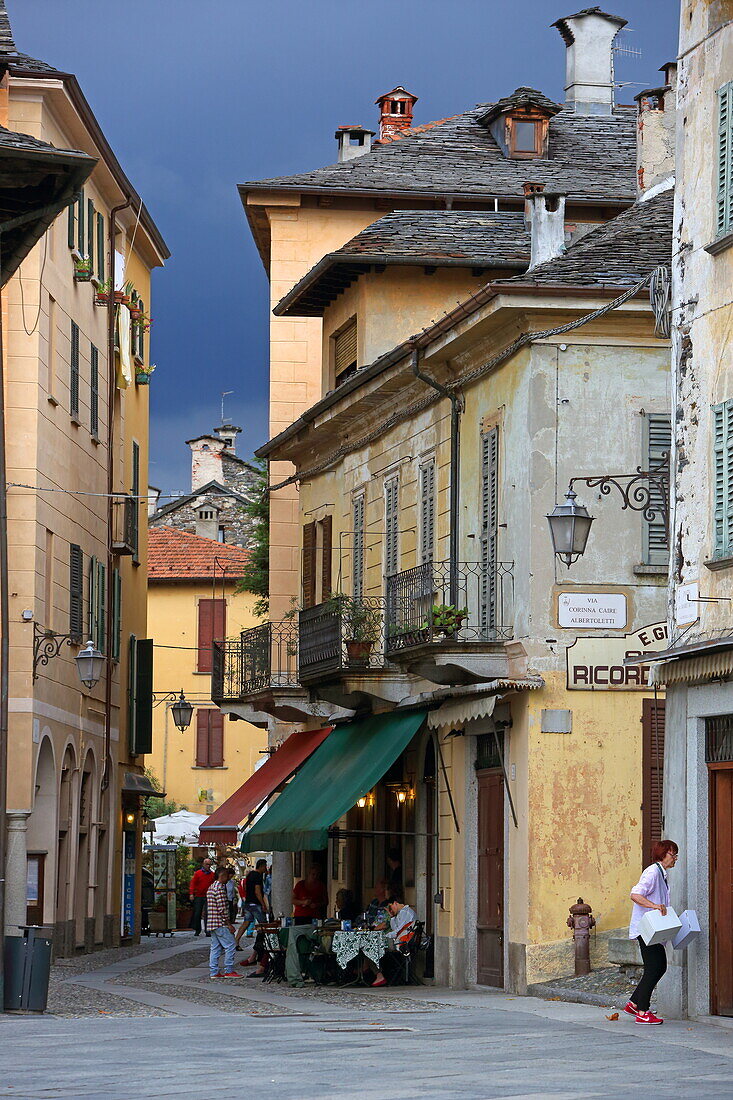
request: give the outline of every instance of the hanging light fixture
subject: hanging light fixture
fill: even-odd
[[[87,688],[92,689],[98,682],[101,676],[105,662],[105,657],[95,647],[91,639],[74,658],[80,680]]]
[[[555,555],[561,559],[568,567],[584,553],[594,517],[590,516],[584,505],[576,503],[576,494],[570,486],[565,495],[566,503],[556,505],[552,513],[547,515]]]
[[[179,697],[171,706],[171,710],[175,726],[182,732],[188,728],[191,722],[193,714],[193,705],[187,701],[182,690]]]

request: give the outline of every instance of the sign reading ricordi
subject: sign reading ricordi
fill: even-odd
[[[640,656],[660,651],[666,647],[667,635],[667,624],[663,622],[643,627],[635,632],[619,638],[580,637],[566,650],[567,668],[567,688],[571,690],[649,690],[649,678],[650,666],[646,664],[627,666],[623,663],[626,658]]]

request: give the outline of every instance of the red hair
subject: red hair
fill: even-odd
[[[659,862],[670,852],[677,854],[679,850],[677,845],[674,841],[668,840],[662,840],[654,843],[651,849],[651,858],[653,862]]]

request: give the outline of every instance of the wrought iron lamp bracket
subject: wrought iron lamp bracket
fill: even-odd
[[[665,453],[660,463],[647,472],[638,466],[634,474],[604,475],[585,477],[572,477],[568,486],[572,489],[577,482],[591,489],[597,488],[602,496],[608,496],[614,488],[620,493],[622,501],[622,510],[630,509],[641,513],[646,521],[651,522],[660,516],[669,531],[670,459],[669,453]]]
[[[33,647],[33,682],[38,678],[38,668],[47,666],[51,660],[59,655],[64,644],[71,646],[78,644],[78,639],[70,634],[59,634],[34,622]]]

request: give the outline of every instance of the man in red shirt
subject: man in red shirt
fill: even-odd
[[[294,887],[292,898],[294,909],[294,923],[299,924],[309,923],[315,918],[322,919],[326,917],[328,900],[327,890],[320,878],[320,869],[314,864],[309,869],[305,879],[298,882]]]
[[[189,887],[189,894],[192,905],[192,915],[190,927],[194,930],[195,937],[201,934],[202,919],[206,929],[206,894],[215,877],[212,867],[212,860],[207,858],[203,860],[201,868],[197,869],[191,879]],[[210,935],[208,929],[206,934]]]

